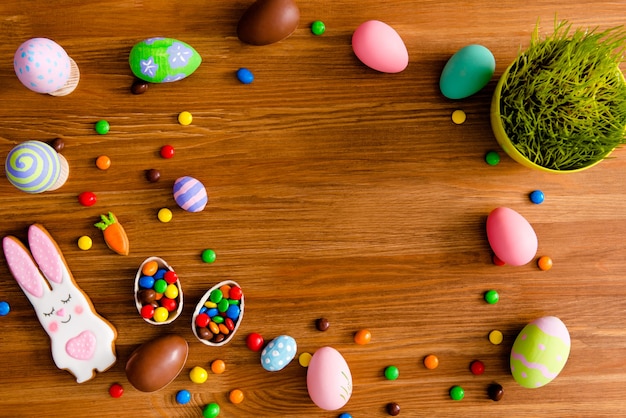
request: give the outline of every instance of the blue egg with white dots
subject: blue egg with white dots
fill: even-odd
[[[10,306],[8,302],[4,301],[0,301],[0,316],[6,316],[10,311]]]
[[[253,74],[249,69],[245,68],[242,68],[238,69],[236,74],[239,81],[244,84],[248,84],[252,83],[254,79],[254,75]]]
[[[543,203],[544,199],[544,193],[540,190],[533,190],[529,195],[531,202],[535,204],[539,204]]]
[[[176,402],[180,404],[185,404],[189,403],[191,399],[191,395],[189,391],[187,390],[180,390],[176,395]]]
[[[296,354],[297,350],[297,345],[295,339],[287,335],[282,335],[277,337],[268,343],[261,353],[261,363],[263,368],[268,371],[278,371],[283,369],[292,361]]]

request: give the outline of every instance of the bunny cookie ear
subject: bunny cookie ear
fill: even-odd
[[[3,250],[10,270],[18,283],[25,293],[36,298],[41,298],[44,294],[44,284],[46,284],[42,276],[25,246],[16,238],[12,236],[8,236],[3,239]]]
[[[47,279],[54,283],[60,284],[63,279],[63,263],[61,251],[56,243],[52,238],[44,227],[38,224],[34,224],[29,227],[28,236],[30,249],[35,260]]]

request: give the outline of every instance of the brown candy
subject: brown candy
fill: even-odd
[[[216,335],[210,340],[214,343],[218,343],[222,342],[226,338],[224,334],[220,333]]]
[[[330,323],[328,319],[323,317],[316,320],[316,328],[320,331],[325,331],[329,329]]]
[[[396,416],[400,414],[400,405],[394,402],[391,402],[386,405],[386,407],[387,413],[392,416]]]
[[[488,389],[488,397],[494,401],[500,401],[502,398],[504,393],[503,392],[503,387],[499,384],[495,383],[491,385],[490,385]]]
[[[199,337],[203,339],[210,340],[213,336],[214,334],[206,327],[198,327],[197,329],[197,333]]]
[[[184,367],[188,356],[188,345],[185,339],[178,335],[172,334],[158,337],[139,346],[130,356],[126,364],[125,370],[128,381],[139,391],[148,392],[156,391],[166,386],[178,376]]]
[[[146,92],[148,88],[148,83],[145,81],[138,79],[136,79],[133,83],[131,87],[131,93],[137,95],[142,94]]]
[[[50,144],[59,154],[64,148],[65,144],[63,139],[61,138],[56,138],[50,142]]]
[[[144,305],[153,303],[156,299],[156,292],[152,289],[144,289],[140,291],[139,291],[137,296],[143,306]]]
[[[161,175],[159,170],[155,169],[150,169],[146,171],[146,178],[149,182],[154,183],[158,181],[159,181]]]
[[[237,35],[241,41],[254,45],[265,45],[277,42],[291,35],[296,29],[298,25],[300,17],[300,12],[298,7],[293,0],[258,0],[250,6],[242,16],[239,21],[237,29]]]

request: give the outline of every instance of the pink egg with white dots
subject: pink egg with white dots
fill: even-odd
[[[51,93],[60,89],[67,83],[70,76],[71,68],[70,58],[64,49],[58,43],[46,38],[33,38],[23,43],[17,50],[14,57],[14,69],[19,80],[28,88],[33,91],[40,93]]]

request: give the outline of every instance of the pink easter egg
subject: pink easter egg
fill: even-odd
[[[52,93],[62,88],[69,79],[71,70],[71,65],[69,56],[61,46],[52,40],[45,38],[33,38],[20,45],[15,54],[14,59],[14,68],[17,76],[24,86],[35,92],[42,93]]]
[[[407,49],[399,34],[390,26],[383,22],[376,20],[371,20],[361,24],[353,33],[352,42],[353,51],[360,61],[369,67],[380,72],[391,73],[397,73],[402,71],[407,67],[409,59]]]
[[[326,410],[336,410],[342,408],[350,399],[352,392],[352,378],[349,366],[341,354],[336,349],[327,346],[319,349],[314,353],[308,366],[307,375],[307,387],[309,395],[312,401],[319,407]]]
[[[489,214],[486,224],[487,235],[489,243],[493,251],[498,258],[507,264],[515,266],[525,265],[535,257],[537,251],[538,245],[537,237],[534,230],[528,221],[521,215],[512,209],[505,207],[500,207],[495,209]]]

